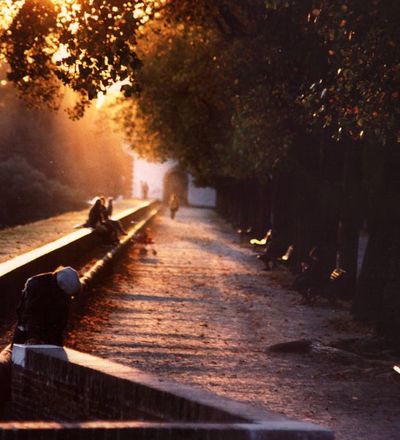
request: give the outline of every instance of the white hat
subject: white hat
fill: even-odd
[[[65,292],[70,295],[78,293],[81,288],[81,284],[79,278],[79,276],[76,270],[70,267],[65,267],[56,271],[56,277],[58,286]]]

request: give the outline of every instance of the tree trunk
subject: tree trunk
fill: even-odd
[[[357,275],[358,252],[359,238],[359,224],[349,220],[340,222],[338,235],[339,247],[339,267],[346,270],[346,287],[344,292],[342,292],[345,297],[354,297],[356,291]]]
[[[344,147],[343,180],[343,188],[341,212],[341,219],[338,232],[339,250],[339,266],[346,271],[346,286],[344,294],[349,297],[354,297],[356,289],[358,256],[359,232],[361,224],[362,213],[363,207],[361,202],[362,196],[361,190],[363,179],[362,165],[363,151],[364,147],[362,143],[357,143],[352,140],[348,139],[342,142]]]
[[[272,181],[272,229],[279,250],[283,253],[290,243],[290,238],[291,222],[293,221],[292,210],[292,177],[289,172],[280,172],[275,174]]]
[[[400,219],[400,206],[399,202],[400,186],[400,153],[397,144],[387,146],[386,158],[382,180],[382,185],[379,197],[375,204],[375,216],[371,226],[371,232],[361,273],[358,287],[353,307],[354,317],[369,323],[373,323],[380,332],[400,346]]]

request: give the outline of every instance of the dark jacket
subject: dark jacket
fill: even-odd
[[[58,286],[55,273],[44,273],[34,276],[28,280],[22,293],[21,299],[17,309],[18,321],[13,343],[24,343],[31,339],[41,343],[63,346],[63,332],[67,324],[70,301],[70,297],[62,290]]]
[[[88,215],[88,219],[87,220],[83,226],[88,227],[95,228],[98,223],[103,223],[104,221],[104,212],[103,207],[100,202],[96,202],[91,208]]]

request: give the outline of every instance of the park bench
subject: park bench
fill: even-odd
[[[341,281],[345,277],[346,273],[347,272],[343,269],[339,268],[335,268],[331,273],[329,279],[330,277],[330,282],[335,283],[337,283]]]
[[[277,262],[282,264],[286,266],[288,266],[292,257],[294,251],[294,247],[293,245],[289,245],[284,255],[283,255],[277,259]]]
[[[250,239],[250,244],[256,247],[259,246],[266,246],[268,243],[272,234],[272,230],[270,229],[269,229],[263,238],[259,239],[254,238]]]
[[[239,227],[236,231],[238,234],[240,239],[240,243],[243,243],[244,239],[250,235],[252,231],[252,226],[245,226],[243,227]]]
[[[329,274],[329,279],[325,286],[324,285],[323,296],[329,297],[327,298],[334,302],[336,297],[340,296],[341,291],[345,286],[347,279],[347,271],[341,268],[336,268]]]
[[[295,246],[290,245],[282,256],[277,256],[279,255],[276,249],[269,249],[268,242],[263,253],[258,255],[257,258],[264,261],[266,267],[266,271],[279,265],[288,266],[291,260]]]
[[[281,254],[281,248],[280,244],[275,241],[271,238],[271,233],[269,233],[266,242],[263,253],[257,255],[257,258],[261,260],[265,263],[265,270],[269,270],[278,266],[279,265],[288,266],[291,260],[293,253],[294,249],[294,245],[289,245],[284,254]]]
[[[326,298],[333,304],[338,296],[346,281],[347,275],[347,271],[341,268],[334,268],[326,279],[322,274],[315,273],[310,275],[308,278],[305,276],[301,276],[306,273],[306,271],[299,275],[294,282],[294,288],[300,292],[306,302],[311,302],[319,296]]]

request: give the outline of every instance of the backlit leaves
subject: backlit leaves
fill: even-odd
[[[187,85],[186,98],[206,93],[205,102],[177,99],[177,117],[190,116],[189,105],[205,116],[210,109],[218,113],[224,127],[231,126],[218,136],[235,141],[233,150],[242,154],[260,149],[260,164],[266,155],[258,140],[267,137],[274,151],[286,151],[291,138],[298,128],[308,123],[312,130],[327,129],[336,140],[346,133],[355,139],[371,138],[383,143],[389,138],[399,138],[400,48],[400,3],[394,0],[289,0],[32,0],[20,1],[0,0],[0,51],[10,67],[9,78],[32,103],[43,102],[56,106],[58,84],[65,84],[82,96],[78,116],[90,100],[107,91],[114,82],[124,81],[122,92],[126,98],[133,98],[140,90],[137,80],[142,58],[148,47],[148,39],[158,33],[160,50],[169,50],[171,37],[179,26],[201,29],[201,38],[210,40],[206,32],[212,32],[213,44],[205,43],[210,55],[205,62],[204,50],[191,38],[190,33],[185,37],[194,54],[188,54],[187,66],[178,64],[176,77],[172,68],[164,73],[171,76],[171,84]],[[206,91],[215,89],[213,81],[220,77],[226,79],[225,93],[218,92],[210,100]],[[159,20],[153,35],[145,29]],[[168,87],[158,86],[160,96],[168,93]],[[201,69],[194,66],[196,54],[200,56],[198,64],[205,63]],[[160,59],[155,55],[146,59],[154,64]],[[189,65],[197,71],[197,77],[188,70]]]
[[[13,7],[5,0],[0,5],[1,11],[7,14],[7,20],[2,19],[0,33],[1,52],[10,68],[9,77],[23,93],[34,92],[37,81],[54,83],[58,81],[78,92],[84,92],[89,100],[97,97],[99,92],[106,93],[108,88],[115,82],[129,80],[134,91],[136,73],[141,64],[136,54],[137,36],[141,28],[154,14],[158,3],[151,0],[141,1],[106,0],[28,0],[18,3],[19,8]],[[38,101],[48,101],[48,97],[36,94]],[[125,94],[130,95],[126,87]]]
[[[400,18],[400,6],[398,2],[387,0],[375,0],[371,2],[362,2],[353,0],[345,3],[326,1],[322,3],[321,13],[316,28],[323,41],[329,56],[329,69],[324,77],[300,97],[300,101],[305,105],[315,123],[330,128],[335,138],[339,139],[345,133],[355,139],[362,139],[368,137],[382,143],[399,136],[399,122],[400,111],[398,99],[398,93],[400,89],[399,74],[399,48],[400,36],[397,24]]]

